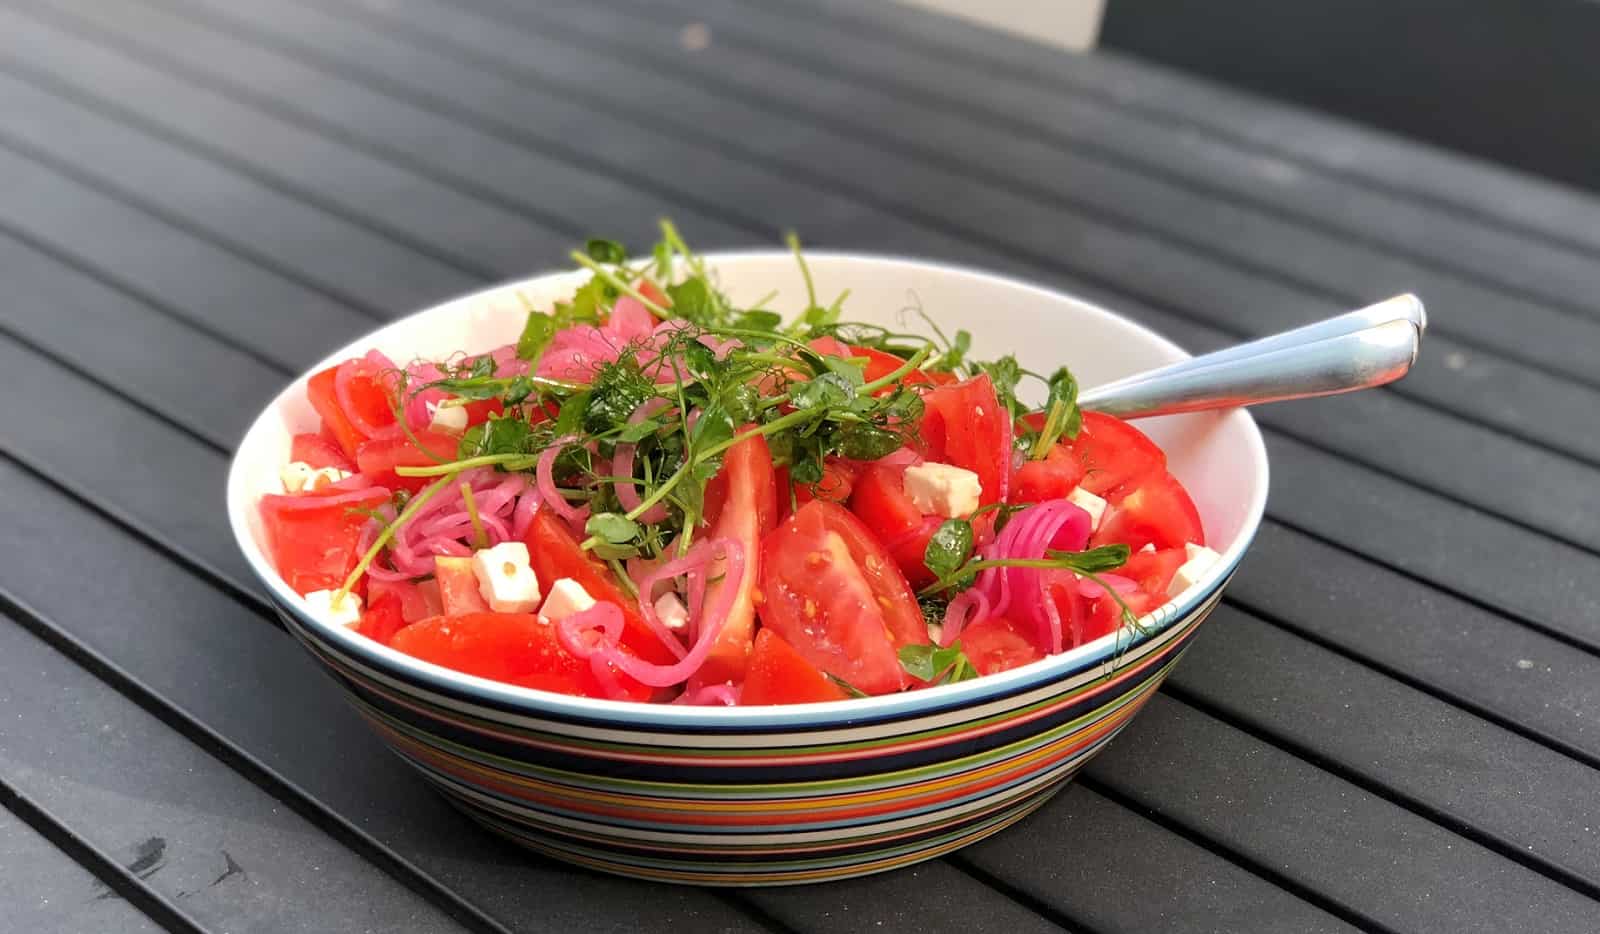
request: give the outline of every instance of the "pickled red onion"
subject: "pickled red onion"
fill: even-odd
[[[612,463],[612,473],[618,480],[613,483],[614,491],[623,510],[630,513],[642,503],[635,484],[630,480],[619,479],[632,477],[637,446],[633,443],[617,443]],[[627,419],[627,425],[636,425],[653,415],[669,403],[665,398],[657,397],[642,403]],[[657,503],[637,517],[638,521],[648,524],[660,523],[667,518],[668,512],[664,504]]]

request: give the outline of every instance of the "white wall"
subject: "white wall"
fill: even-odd
[[[1034,39],[1076,50],[1092,49],[1097,37],[1105,0],[895,0],[906,5],[917,6],[975,21],[994,28],[1015,32]],[[870,2],[890,2],[890,0],[870,0]]]

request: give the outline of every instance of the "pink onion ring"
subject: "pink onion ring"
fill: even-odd
[[[553,467],[556,459],[565,447],[579,440],[576,436],[568,435],[554,440],[539,456],[536,466],[535,481],[537,489],[546,506],[563,519],[571,523],[583,514],[583,507],[573,507],[564,498],[556,487],[553,476]]]
[[[617,443],[612,463],[612,473],[619,480],[613,481],[613,487],[620,504],[625,511],[630,513],[642,503],[636,485],[630,480],[620,479],[632,477],[637,444],[631,443]],[[641,404],[627,419],[627,425],[637,425],[669,404],[666,398],[656,397]],[[665,504],[657,503],[638,517],[638,521],[648,524],[660,523],[667,518],[668,512]]]

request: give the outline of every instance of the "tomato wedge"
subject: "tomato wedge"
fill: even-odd
[[[624,631],[620,643],[639,657],[653,664],[668,665],[675,663],[677,658],[648,627],[639,613],[636,601],[620,589],[606,566],[582,551],[577,540],[562,520],[545,508],[535,513],[524,541],[529,548],[531,563],[543,591],[547,592],[557,579],[572,578],[597,602],[611,602],[620,608],[624,621]]]
[[[1175,477],[1165,470],[1145,476],[1129,489],[1125,487],[1112,492],[1108,498],[1111,504],[1099,528],[1091,538],[1090,546],[1121,542],[1136,551],[1151,543],[1158,549],[1180,548],[1187,543],[1204,544],[1203,526],[1195,505]]]
[[[978,474],[982,489],[980,504],[1000,502],[1007,496],[1011,472],[1012,427],[1009,415],[1001,406],[989,376],[982,374],[972,379],[935,388],[924,395],[925,411],[919,429],[928,460],[965,468]]]
[[[716,515],[709,534],[710,539],[727,538],[740,542],[744,549],[743,573],[738,581],[718,580],[708,586],[704,603],[714,605],[723,586],[737,586],[737,592],[727,618],[695,678],[696,683],[709,684],[743,680],[755,627],[754,593],[758,582],[760,541],[775,525],[777,508],[773,466],[767,443],[760,435],[743,440],[727,451],[720,471],[706,486],[707,515]]]
[[[356,631],[382,644],[388,644],[395,634],[406,625],[407,621],[404,617],[401,598],[397,593],[391,590],[369,595],[369,600],[361,615]]]
[[[830,335],[810,341],[810,347],[819,353],[830,356],[865,359],[863,378],[865,382],[872,382],[887,376],[904,366],[907,361],[893,354],[874,348],[847,344]],[[919,369],[913,369],[899,382],[912,385],[941,385],[953,382],[957,379],[953,374],[938,372],[932,373]],[[877,391],[876,395],[884,395],[894,391],[895,385],[889,385]]]
[[[337,443],[319,434],[311,433],[304,433],[293,436],[291,444],[290,461],[295,462],[303,462],[314,469],[333,468],[353,472],[356,468],[354,462],[346,456]]]
[[[1141,431],[1121,419],[1095,412],[1082,412],[1082,429],[1075,439],[1062,439],[1057,446],[1065,449],[1082,469],[1081,486],[1089,492],[1101,495],[1156,472],[1165,470],[1166,460],[1164,452]],[[1042,426],[1045,417],[1040,413],[1031,413],[1022,419],[1036,431]]]
[[[474,571],[471,557],[439,555],[435,559],[435,579],[439,591],[442,614],[449,616],[455,616],[491,610],[481,593],[480,584]]]
[[[259,506],[269,553],[279,574],[290,587],[300,594],[340,587],[359,559],[357,548],[361,530],[369,518],[362,510],[374,509],[389,500],[389,491],[381,486],[356,490],[324,489],[296,495],[263,495]]]
[[[781,519],[791,513],[790,492],[792,485],[794,509],[814,499],[823,499],[838,503],[844,503],[850,498],[856,482],[864,467],[863,463],[830,456],[824,459],[822,479],[815,484],[791,484],[789,467],[781,467],[776,469],[776,479],[778,514]]]
[[[1132,554],[1124,566],[1113,573],[1132,579],[1142,592],[1158,599],[1160,603],[1165,603],[1167,590],[1173,578],[1186,559],[1184,548],[1179,547],[1150,552],[1138,551]]]
[[[390,581],[369,578],[368,587],[369,605],[374,605],[383,595],[392,594],[398,602],[404,622],[409,623],[442,613],[442,602],[437,582],[414,583],[406,580]]]
[[[363,358],[343,362],[313,375],[308,381],[307,390],[308,400],[323,420],[323,428],[330,433],[348,458],[355,459],[360,443],[372,436],[360,426],[364,424],[375,429],[391,428],[396,422],[395,402],[379,365]],[[341,402],[337,391],[338,373],[343,366],[351,368],[347,382],[349,410]]]
[[[848,695],[772,630],[763,628],[755,637],[740,698],[740,705],[764,705],[821,702],[846,699]]]
[[[813,665],[872,695],[903,690],[910,682],[896,654],[903,645],[928,643],[926,624],[908,583],[873,535],[855,516],[833,503],[815,499],[789,517],[763,542],[760,575],[762,600],[758,606],[763,625],[772,629]]]
[[[411,656],[460,672],[498,681],[577,696],[608,697],[588,661],[574,657],[560,645],[553,625],[536,615],[480,612],[449,616],[437,616],[408,625],[393,635],[390,646]],[[613,675],[629,700],[647,700],[653,690],[614,670]]]
[[[960,634],[959,641],[967,658],[981,674],[988,675],[1018,667],[1044,657],[1037,646],[1010,620],[1002,617],[991,617],[965,627]]]
[[[1084,468],[1065,445],[1056,444],[1042,460],[1028,460],[1016,471],[1011,497],[1013,503],[1039,503],[1068,496],[1082,481],[1085,473]]]
[[[390,438],[378,438],[364,441],[357,446],[356,461],[360,473],[373,482],[393,488],[402,488],[414,493],[438,478],[432,477],[402,477],[395,473],[395,467],[425,467],[456,460],[459,439],[456,435],[441,431],[425,430],[416,433],[417,444],[404,435]]]
[[[850,509],[876,535],[913,588],[933,583],[935,576],[926,566],[925,556],[928,543],[942,520],[936,516],[924,516],[904,492],[903,483],[905,468],[873,464],[867,466],[858,479],[850,499]]]

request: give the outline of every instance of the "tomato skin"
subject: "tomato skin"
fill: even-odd
[[[1165,453],[1142,432],[1123,420],[1096,412],[1082,412],[1082,427],[1076,439],[1062,439],[1058,444],[1066,449],[1083,470],[1081,485],[1089,492],[1101,495],[1166,468]],[[1022,419],[1036,431],[1042,426],[1045,417],[1040,413],[1031,413]]]
[[[929,460],[977,472],[982,490],[979,503],[985,505],[1002,501],[1007,496],[1011,479],[1012,427],[1009,415],[1001,406],[989,376],[982,373],[975,378],[934,388],[924,395],[925,412],[918,430]]]
[[[395,591],[385,591],[371,596],[361,615],[357,631],[380,644],[388,644],[395,634],[401,630],[406,624],[400,596]]]
[[[577,540],[562,520],[547,509],[537,510],[523,539],[530,552],[531,564],[545,593],[557,579],[572,578],[596,601],[613,603],[620,609],[625,624],[620,643],[646,662],[661,665],[672,665],[678,659],[646,625],[633,598],[624,593],[615,582],[609,568],[582,551]]]
[[[723,587],[737,585],[736,595],[727,617],[695,679],[697,683],[739,682],[744,678],[754,635],[755,621],[754,595],[759,579],[760,540],[776,525],[777,502],[772,461],[765,437],[753,436],[729,448],[716,478],[717,518],[708,535],[708,539],[728,538],[739,542],[744,548],[743,572],[737,582],[721,580],[707,586],[705,605],[714,605]],[[713,494],[713,483],[707,483],[707,502]]]
[[[1159,550],[1179,548],[1188,543],[1204,544],[1203,526],[1196,507],[1177,479],[1167,471],[1142,477],[1131,489],[1125,487],[1113,491],[1108,498],[1110,505],[1100,527],[1090,539],[1091,547],[1120,542],[1137,551],[1151,543]]]
[[[470,401],[463,406],[467,414],[467,423],[469,427],[485,423],[491,415],[497,416],[504,413],[504,403],[499,399]]]
[[[291,444],[290,461],[295,462],[303,462],[314,469],[333,468],[353,473],[356,469],[355,463],[345,455],[338,443],[316,433],[303,433],[293,436]]]
[[[1045,657],[1036,645],[1011,620],[1001,617],[991,617],[965,627],[960,634],[959,641],[967,658],[981,674],[988,675],[1012,669]]]
[[[408,623],[443,613],[442,602],[437,581],[425,581],[419,584],[404,580],[389,581],[370,578],[368,584],[369,605],[374,605],[382,596],[391,595],[398,601],[403,621]]]
[[[1038,503],[1067,497],[1084,479],[1084,468],[1065,445],[1056,444],[1042,460],[1027,460],[1016,472],[1010,501],[1017,503]]]
[[[389,500],[389,491],[381,487],[370,487],[357,491],[323,490],[293,495],[262,495],[259,506],[269,553],[279,574],[292,589],[301,594],[340,587],[359,559],[357,548],[362,528],[368,520],[367,516],[352,509],[373,509]]]
[[[866,693],[880,694],[903,690],[910,682],[896,655],[901,646],[928,642],[926,625],[908,583],[873,535],[853,514],[833,503],[816,499],[789,517],[763,542],[760,573],[762,601],[758,605],[763,625],[772,629],[813,665],[848,682]]]
[[[478,612],[459,615],[436,616],[408,625],[395,634],[389,644],[396,650],[459,672],[507,683],[579,696],[608,697],[588,661],[574,657],[560,645],[553,625],[533,614]],[[647,700],[652,690],[617,671],[615,676],[629,700]]]
[[[334,387],[338,365],[312,375],[308,380],[307,391],[308,400],[322,420],[322,430],[335,441],[348,459],[354,462],[358,445],[367,438],[349,419],[339,405]]]
[[[740,706],[821,702],[847,699],[847,694],[773,631],[765,628],[756,634],[740,696]]]
[[[435,580],[438,586],[442,613],[447,616],[456,616],[480,612],[488,612],[491,608],[483,597],[470,557],[440,555],[435,557]]]
[[[923,515],[904,492],[904,468],[869,464],[858,480],[850,501],[850,509],[880,539],[912,588],[919,588],[933,582],[937,577],[926,567],[925,558],[928,543],[942,521],[940,517]]]
[[[636,284],[638,291],[648,299],[664,309],[672,307],[672,301],[661,289],[648,279],[641,278]]]
[[[822,499],[843,504],[850,498],[857,480],[865,468],[871,465],[830,456],[824,459],[822,479],[814,484],[792,484],[794,509],[814,499]],[[793,512],[790,506],[790,493],[791,483],[789,467],[776,468],[776,482],[779,519]]]
[[[437,479],[436,477],[402,477],[395,473],[395,467],[428,467],[456,459],[459,442],[458,436],[446,432],[425,430],[414,433],[422,448],[403,435],[389,438],[377,438],[364,441],[357,447],[356,462],[361,474],[374,483],[415,492]]]
[[[1132,579],[1142,592],[1165,603],[1167,590],[1177,571],[1186,560],[1186,554],[1183,548],[1178,547],[1150,552],[1139,551],[1132,554],[1124,566],[1113,573]]]

